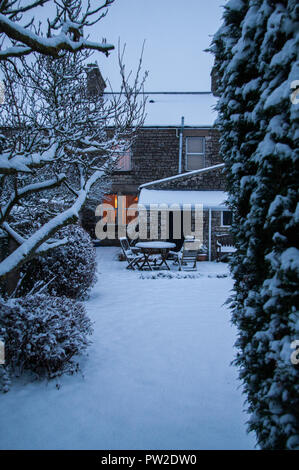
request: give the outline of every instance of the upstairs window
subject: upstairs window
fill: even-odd
[[[132,153],[131,149],[129,149],[125,151],[120,153],[119,154],[118,159],[117,157],[116,171],[120,172],[123,171],[130,171],[132,168]]]
[[[228,227],[232,225],[232,212],[230,211],[222,211],[221,214],[221,226],[226,227]]]
[[[205,137],[186,137],[186,170],[192,171],[193,170],[200,169],[205,167]]]

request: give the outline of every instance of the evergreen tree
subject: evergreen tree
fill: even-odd
[[[255,430],[259,445],[265,449],[299,449],[298,355],[293,348],[299,338],[298,290],[299,264],[298,235],[299,212],[298,207],[298,138],[299,104],[293,89],[299,79],[298,45],[299,41],[299,6],[295,0],[283,0],[276,2],[269,0],[231,0],[226,4],[221,27],[215,35],[210,50],[214,53],[219,99],[217,125],[221,133],[221,151],[224,161],[231,207],[234,213],[233,231],[236,240],[237,252],[230,263],[234,279],[234,293],[232,299],[233,322],[237,325],[239,333],[236,345],[238,350],[235,362],[239,368],[250,410],[249,430]]]

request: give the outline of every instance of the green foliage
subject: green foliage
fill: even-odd
[[[88,336],[92,333],[92,324],[86,314],[83,304],[74,301],[65,297],[51,297],[44,294],[38,294],[10,300],[6,302],[0,302],[0,332],[5,344],[5,366],[0,373],[2,380],[2,387],[6,392],[8,388],[8,371],[19,375],[26,371],[33,373],[39,378],[53,378],[59,376],[63,373],[72,373],[78,371],[78,364],[74,361],[74,357],[83,351],[89,344]]]
[[[215,71],[218,78],[218,91],[220,95],[218,126],[221,133],[221,153],[226,165],[226,171],[231,207],[234,213],[233,232],[238,250],[231,263],[234,280],[234,294],[232,304],[232,319],[239,329],[237,344],[238,351],[236,360],[244,386],[250,413],[249,430],[255,430],[259,445],[265,449],[286,449],[299,448],[299,408],[298,365],[292,364],[290,358],[292,351],[290,345],[299,335],[298,294],[299,261],[298,238],[298,152],[298,140],[299,104],[292,104],[290,99],[292,82],[299,79],[299,66],[298,55],[299,37],[298,30],[299,8],[295,0],[276,2],[268,0],[231,0],[226,5],[222,26],[214,37],[211,49],[215,56]]]
[[[37,292],[41,288],[49,294],[56,296],[66,296],[73,299],[86,299],[90,289],[94,284],[96,280],[96,267],[95,250],[90,237],[80,226],[74,225],[69,225],[57,232],[60,238],[67,238],[67,242],[65,245],[52,249],[44,257],[38,257],[23,265],[21,275],[23,279],[17,294],[27,295],[30,292]]]

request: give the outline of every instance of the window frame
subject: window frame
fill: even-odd
[[[124,173],[122,172],[127,172],[132,171],[132,160],[133,154],[132,149],[131,147],[126,150],[126,151],[119,153],[118,158],[119,158],[126,155],[128,152],[129,159],[130,157],[130,162],[129,169],[125,169],[119,168],[117,167],[118,163],[119,162],[116,162],[116,166],[114,171],[118,173],[119,172]]]
[[[230,225],[224,225],[223,220],[223,213],[226,212],[230,212],[231,214],[231,219],[233,222],[233,215],[231,210],[222,210],[221,213],[221,227],[230,227],[232,226],[232,222]]]
[[[109,210],[114,213],[113,218],[113,223],[107,223],[107,225],[117,226],[119,217],[119,209],[123,210],[120,216],[122,226],[127,226],[135,216],[129,216],[127,212],[130,207],[135,204],[138,204],[138,195],[136,194],[109,193],[103,195],[101,204],[102,203],[110,205],[112,209],[106,210],[104,211],[107,212],[106,216],[108,216]],[[119,199],[121,197],[125,197],[125,204],[124,206],[120,204]]]
[[[188,156],[203,156],[203,165],[201,168],[197,168],[199,169],[204,168],[205,168],[206,164],[206,140],[205,136],[186,136],[185,141],[185,169],[188,171],[195,171],[196,169],[192,169],[194,170],[188,168]],[[203,151],[202,153],[196,152],[188,152],[188,140],[194,138],[198,138],[202,139],[203,143]]]

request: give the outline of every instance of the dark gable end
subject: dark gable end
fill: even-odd
[[[148,189],[175,190],[181,190],[220,191],[225,191],[226,185],[225,178],[223,172],[223,165],[216,165],[215,168],[211,167],[207,169],[201,171],[196,174],[188,173],[183,174],[178,178],[169,179],[164,181],[160,181],[154,182],[152,184],[143,186]]]

